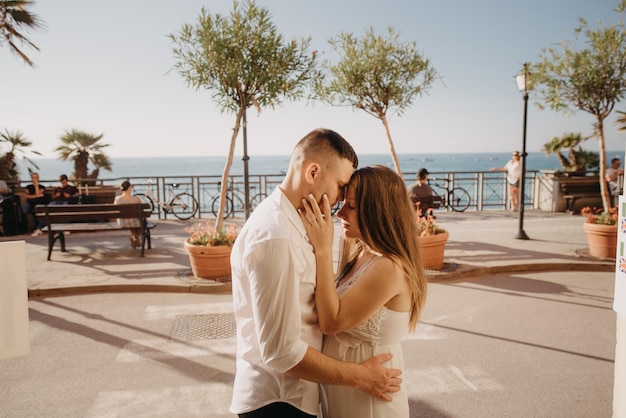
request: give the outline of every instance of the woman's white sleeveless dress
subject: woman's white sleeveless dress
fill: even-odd
[[[324,336],[323,353],[332,357],[348,362],[361,363],[375,355],[385,353],[392,353],[394,358],[383,366],[404,370],[404,363],[401,342],[408,329],[410,313],[393,311],[383,306],[370,318],[364,323],[354,328],[332,336]],[[322,385],[322,409],[324,418],[385,418],[408,417],[409,413],[408,401],[406,389],[403,382],[400,392],[390,394],[394,401],[388,402],[375,398],[356,389],[343,386],[331,385]],[[364,264],[349,280],[337,287],[337,292],[340,298],[346,293],[372,263],[381,257],[375,257]]]

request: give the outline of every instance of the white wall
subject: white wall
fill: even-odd
[[[28,295],[26,278],[25,241],[10,241],[0,243],[0,359],[15,357],[28,354],[30,349],[29,338]]]

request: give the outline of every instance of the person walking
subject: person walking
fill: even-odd
[[[236,371],[230,410],[241,417],[311,417],[317,415],[319,407],[319,383],[350,386],[386,401],[393,399],[389,394],[399,391],[402,380],[398,369],[382,367],[394,356],[390,353],[380,354],[364,361],[360,364],[343,362],[322,354],[322,334],[319,327],[315,306],[315,255],[306,235],[305,227],[296,210],[302,206],[302,197],[313,195],[320,199],[325,194],[330,202],[337,202],[358,163],[356,154],[348,142],[336,132],[326,129],[316,129],[304,136],[294,147],[285,179],[252,213],[240,232],[233,246],[231,255],[232,289],[237,338]],[[331,217],[330,210],[325,215]]]
[[[358,363],[377,353],[388,352],[395,354],[390,366],[400,369],[404,368],[401,342],[407,331],[415,328],[426,299],[427,281],[422,265],[417,238],[418,232],[413,209],[403,179],[393,170],[380,164],[357,169],[345,191],[343,206],[336,215],[343,221],[342,245],[337,276],[333,271],[333,248],[334,229],[333,220],[325,215],[330,209],[330,202],[324,194],[321,208],[313,196],[303,202],[304,208],[300,213],[316,255],[316,285],[315,298],[319,321],[324,337],[323,353],[343,361]],[[343,387],[332,384],[323,384],[323,417],[344,418],[409,417],[408,397],[404,384],[399,392],[393,393],[391,402],[385,402],[349,387]]]

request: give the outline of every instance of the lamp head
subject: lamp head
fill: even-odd
[[[525,63],[523,69],[515,76],[517,87],[520,92],[527,93],[531,86],[530,73],[528,69],[529,65],[528,63]]]

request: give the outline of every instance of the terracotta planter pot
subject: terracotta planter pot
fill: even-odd
[[[584,223],[583,228],[587,235],[590,255],[601,258],[615,259],[616,255],[617,237],[617,225],[608,225],[589,223]]]
[[[184,247],[189,256],[191,266],[194,276],[199,278],[216,280],[221,281],[230,281],[231,277],[230,255],[232,250],[231,246],[202,246],[189,244],[185,239]]]
[[[424,268],[429,269],[437,269],[443,267],[445,246],[450,234],[447,231],[436,235],[420,237],[418,239]]]

